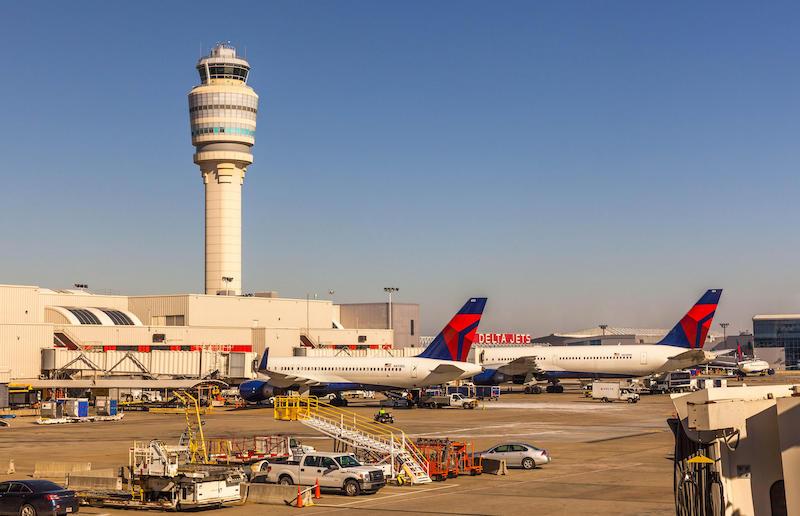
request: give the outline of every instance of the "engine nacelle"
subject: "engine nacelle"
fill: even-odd
[[[472,377],[472,382],[476,385],[484,386],[489,385],[493,386],[512,381],[512,376],[504,374],[494,369],[485,369],[484,371]]]
[[[242,399],[248,402],[255,403],[266,401],[275,396],[283,394],[284,389],[278,389],[270,385],[267,381],[261,380],[250,380],[243,383],[239,386],[239,392]]]

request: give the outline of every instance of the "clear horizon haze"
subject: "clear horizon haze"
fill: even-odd
[[[0,283],[62,288],[84,281],[92,290],[134,295],[203,291],[203,185],[193,160],[186,93],[199,82],[195,62],[218,41],[229,41],[251,62],[250,84],[260,96],[254,157],[243,188],[243,290],[277,290],[284,297],[319,296],[341,302],[385,301],[384,286],[400,287],[394,301],[421,303],[423,334],[434,334],[470,295],[490,298],[480,330],[545,334],[594,326],[671,327],[707,288],[725,288],[712,331],[721,333],[718,322],[730,321],[729,334],[751,329],[754,313],[800,313],[800,291],[794,261],[798,253],[800,136],[800,4],[789,2],[464,2],[309,1],[305,2],[7,2],[0,23],[5,42],[0,141],[2,156]]]

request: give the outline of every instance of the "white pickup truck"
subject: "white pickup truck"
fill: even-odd
[[[356,496],[363,493],[374,493],[386,485],[383,469],[379,467],[362,465],[353,454],[348,454],[324,452],[315,452],[303,455],[299,461],[289,461],[278,463],[271,463],[267,466],[266,477],[266,482],[287,485],[297,484],[311,486],[318,481],[321,488],[341,490],[348,496]]]
[[[465,397],[459,393],[452,393],[448,395],[434,396],[429,396],[421,398],[419,403],[420,407],[429,408],[456,407],[467,409],[474,409],[477,405],[477,400]]]

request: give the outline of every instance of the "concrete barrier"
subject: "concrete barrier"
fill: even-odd
[[[294,503],[297,497],[298,485],[292,485],[287,486],[275,484],[270,484],[255,483],[251,484],[242,484],[242,493],[246,493],[246,503],[250,503],[280,505],[285,505],[286,501]],[[313,497],[313,489],[303,494],[303,501],[305,505],[311,504]],[[299,486],[303,491],[309,486]]]
[[[507,475],[507,466],[505,460],[499,460],[482,458],[481,460],[482,472],[487,474],[498,475]]]
[[[86,472],[91,469],[91,462],[36,462],[33,476],[37,479],[41,478],[54,479],[61,479],[62,482],[70,473]]]
[[[118,477],[107,477],[93,476],[72,473],[67,475],[67,488],[75,490],[92,489],[115,490],[122,490],[122,479]]]

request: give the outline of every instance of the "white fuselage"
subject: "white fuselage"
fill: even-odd
[[[481,372],[482,368],[478,364],[413,357],[381,357],[377,358],[367,357],[277,357],[269,359],[265,373],[270,377],[270,384],[279,387],[289,387],[297,385],[308,385],[331,384],[348,384],[366,386],[412,389],[445,383],[456,380],[469,378]]]
[[[662,345],[603,345],[599,346],[524,346],[490,347],[476,349],[476,361],[486,369],[496,369],[517,359],[525,357],[532,357],[541,373],[553,378],[630,377],[641,377],[668,370],[674,370],[698,365],[698,361],[686,360],[677,361],[669,359],[687,351],[686,348]]]
[[[770,368],[769,363],[763,360],[757,359],[752,359],[748,360],[745,360],[738,362],[737,366],[740,372],[746,374],[762,374],[767,373]]]

